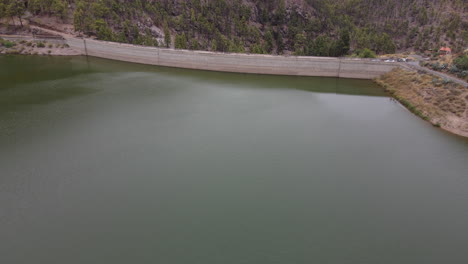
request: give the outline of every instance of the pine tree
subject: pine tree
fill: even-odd
[[[171,37],[169,29],[167,22],[164,25],[164,39],[166,48],[169,48],[171,44]]]

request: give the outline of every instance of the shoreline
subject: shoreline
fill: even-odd
[[[375,62],[370,60],[343,58],[286,56],[250,54],[222,53],[203,51],[181,50],[168,49],[77,38],[67,34],[47,30],[56,33],[64,39],[54,40],[56,44],[48,43],[46,39],[32,39],[26,40],[23,35],[17,49],[11,52],[0,50],[1,54],[68,56],[82,55],[127,62],[167,67],[237,73],[256,74],[345,78],[373,80],[410,111],[414,114],[436,126],[459,136],[468,137],[468,92],[462,84],[446,80],[430,74],[424,74],[401,63],[383,62]],[[40,48],[38,43],[43,43]],[[16,38],[12,35],[10,39]],[[449,91],[448,95],[444,89]]]
[[[396,69],[383,75],[374,81],[388,92],[391,96],[411,112],[422,119],[430,123],[435,127],[440,128],[455,135],[468,138],[468,90],[463,86],[457,83],[451,82],[433,75],[416,72],[407,71],[403,69]]]
[[[13,54],[22,55],[40,55],[63,56],[77,56],[82,55],[81,52],[69,47],[65,40],[60,39],[48,38],[34,38],[34,36],[22,35],[0,35],[0,43],[4,43],[4,45],[0,45],[0,54],[9,55],[7,54],[15,55]]]

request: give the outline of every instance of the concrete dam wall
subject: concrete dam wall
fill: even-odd
[[[154,65],[193,69],[230,72],[264,74],[306,76],[338,77],[345,78],[370,79],[375,78],[399,66],[398,63],[385,62],[362,59],[337,58],[321,57],[281,56],[250,54],[221,53],[202,51],[178,50],[125,44],[87,39],[83,39],[68,37],[67,42],[71,47],[80,51],[85,55],[109,59]]]

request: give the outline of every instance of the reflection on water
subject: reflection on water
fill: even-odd
[[[311,78],[234,74],[174,69],[123,63],[83,57],[38,57],[2,56],[0,60],[0,242],[0,259],[2,263],[445,263],[464,263],[468,256],[466,249],[468,242],[468,162],[468,141],[434,128],[386,97],[382,90],[370,81],[327,78]]]

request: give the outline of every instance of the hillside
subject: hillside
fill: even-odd
[[[170,46],[176,48],[210,50],[226,52],[240,52],[326,56],[342,56],[368,48],[379,54],[410,51],[423,51],[449,45],[456,53],[468,45],[468,2],[460,0],[414,0],[404,1],[382,0],[231,0],[206,1],[200,0],[185,1],[179,0],[135,0],[0,0],[0,16],[6,24],[10,21],[41,16],[53,16],[63,23],[74,24],[74,31],[105,40],[155,46]]]

